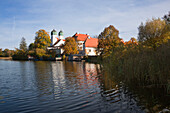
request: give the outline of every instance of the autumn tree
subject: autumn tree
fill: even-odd
[[[164,36],[166,32],[167,34],[168,30],[164,29],[166,28],[166,24],[165,20],[161,20],[160,18],[156,19],[153,18],[152,20],[145,21],[147,22],[144,24],[142,22],[138,29],[139,30],[138,37],[139,42],[140,42],[146,45],[147,46],[149,46],[155,48],[159,46],[161,44],[166,41],[167,37]]]
[[[78,49],[77,44],[74,38],[72,37],[67,37],[65,43],[64,47],[65,53],[66,54],[78,54]]]
[[[37,59],[38,58],[42,57],[42,56],[46,55],[46,51],[44,49],[36,48],[35,51]]]
[[[49,34],[45,31],[45,30],[41,29],[40,30],[36,32],[36,34],[34,44],[35,48],[38,48],[46,50],[47,47],[50,46],[51,41],[50,38]]]
[[[133,36],[129,41],[125,42],[125,45],[129,46],[133,46],[138,45],[138,42]]]
[[[26,51],[25,51],[22,49],[15,48],[15,51],[13,56],[12,57],[13,60],[27,60],[28,59]]]
[[[110,26],[104,29],[104,31],[99,34],[98,39],[99,39],[98,50],[101,54],[103,57],[109,56],[112,52],[115,47],[118,46],[121,41],[121,39],[119,37],[119,31],[112,25],[110,25]]]
[[[20,50],[22,50],[26,52],[27,50],[27,45],[26,41],[24,37],[22,37],[20,44],[20,48],[19,46]]]

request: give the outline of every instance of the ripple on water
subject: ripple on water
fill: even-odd
[[[121,87],[112,87],[106,88],[107,83],[102,79],[102,74],[97,71],[101,69],[95,64],[79,62],[18,62],[0,62],[0,63],[4,63],[3,68],[0,64],[0,71],[4,71],[0,75],[0,111],[4,113],[39,113],[69,113],[67,112],[76,113],[105,113],[124,112],[124,111],[128,112],[140,110],[136,105],[136,103],[132,96],[127,92],[123,91]],[[9,72],[7,72],[3,69],[9,69]]]

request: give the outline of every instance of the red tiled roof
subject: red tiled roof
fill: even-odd
[[[77,34],[77,33],[72,37],[74,37],[79,41],[85,41],[87,39],[88,35],[86,34]]]
[[[79,41],[85,41],[85,47],[96,47],[97,49],[98,43],[98,39],[96,38],[90,38],[92,37],[88,38],[89,35],[85,34],[78,34],[76,33],[73,37]]]
[[[90,40],[88,37],[85,43],[85,47],[96,47],[97,49],[98,43],[98,39],[96,38],[91,38],[90,36]]]

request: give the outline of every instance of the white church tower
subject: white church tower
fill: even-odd
[[[53,46],[58,39],[57,38],[57,34],[56,30],[53,29],[51,32],[51,46]]]
[[[59,33],[58,32],[59,39],[63,39],[63,31],[61,29]]]

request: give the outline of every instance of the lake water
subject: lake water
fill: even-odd
[[[0,113],[144,113],[148,108],[144,104],[148,102],[144,102],[140,101],[140,97],[135,92],[127,90],[129,89],[123,86],[122,83],[116,84],[118,83],[114,82],[110,75],[107,75],[107,73],[103,73],[100,65],[91,63],[79,62],[68,62],[56,61],[52,62],[48,61],[39,61],[35,62],[31,61],[14,61],[0,60]]]

